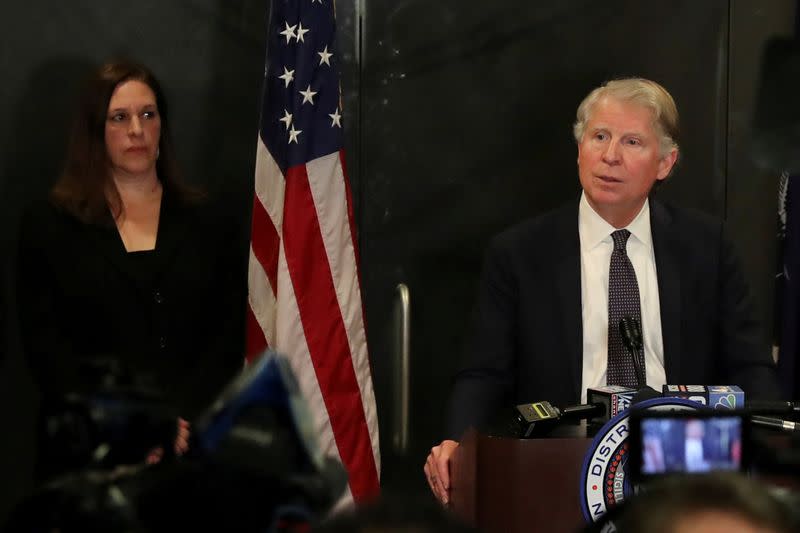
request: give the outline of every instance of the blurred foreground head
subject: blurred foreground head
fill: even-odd
[[[313,533],[468,533],[479,531],[459,522],[436,501],[427,494],[393,493],[384,489],[380,501],[341,513],[326,520],[313,529]]]
[[[646,532],[651,533],[709,533],[726,532],[753,533],[785,533],[797,531],[797,512],[787,498],[778,498],[762,484],[737,473],[714,473],[708,475],[679,476],[656,482],[630,500],[626,508],[614,522],[618,533]]]

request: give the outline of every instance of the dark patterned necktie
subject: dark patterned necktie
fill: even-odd
[[[629,317],[641,323],[641,317],[639,291],[635,272],[626,252],[626,244],[630,234],[629,230],[621,229],[613,232],[611,236],[614,242],[614,248],[611,255],[609,277],[608,314],[608,343],[607,384],[637,388],[637,382],[635,368],[631,355],[623,342],[619,327],[622,317]],[[644,374],[644,355],[642,350],[639,359]]]

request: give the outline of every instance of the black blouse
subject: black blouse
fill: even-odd
[[[155,388],[187,419],[208,406],[242,366],[244,354],[244,320],[246,305],[246,237],[234,219],[212,204],[186,205],[164,193],[155,251],[127,253],[115,225],[87,225],[48,203],[31,208],[23,218],[20,239],[18,295],[23,346],[46,402],[72,392],[91,390],[97,377],[86,371],[86,365],[109,360]]]

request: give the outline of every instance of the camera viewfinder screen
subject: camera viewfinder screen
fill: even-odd
[[[737,471],[741,469],[743,436],[742,418],[721,416],[720,417],[700,418],[679,417],[671,418],[642,418],[641,423],[641,473],[646,474],[660,474],[677,472],[696,473],[724,470]]]

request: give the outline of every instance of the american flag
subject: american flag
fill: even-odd
[[[356,503],[378,496],[380,460],[376,409],[368,355],[358,269],[358,255],[351,193],[344,165],[341,102],[335,45],[335,18],[333,0],[273,0],[271,5],[266,64],[257,153],[249,273],[248,358],[270,347],[288,357],[311,409],[322,452],[339,458],[349,473],[349,491]]]

